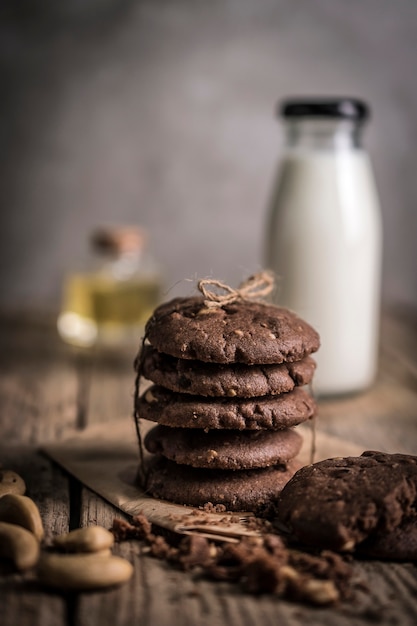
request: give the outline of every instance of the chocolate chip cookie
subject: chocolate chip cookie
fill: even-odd
[[[302,437],[292,429],[287,429],[283,431],[243,431],[211,430],[207,432],[198,429],[174,428],[158,425],[148,432],[144,442],[146,448],[149,452],[159,454],[177,463],[194,467],[217,469],[236,470],[267,467],[272,465],[285,464],[299,453],[302,443]]]
[[[313,417],[316,409],[316,405],[312,397],[302,388],[295,388],[293,391],[275,396],[264,396],[253,398],[209,398],[172,392],[160,386],[153,386],[139,397],[137,407],[141,417],[167,426],[185,428],[214,429],[257,430],[261,429],[280,430],[299,424]]]
[[[293,460],[285,466],[277,466],[259,469],[231,471],[208,469],[198,469],[177,464],[162,457],[157,456],[152,460],[149,470],[147,486],[149,490],[155,497],[185,505],[197,507],[203,506],[208,502],[225,505],[226,509],[232,511],[252,511],[260,515],[267,510],[276,499],[282,489],[299,466]]]
[[[278,519],[290,530],[294,537],[305,544],[342,551],[357,551],[364,555],[395,559],[412,559],[417,557],[417,514],[417,460],[415,456],[367,451],[359,457],[329,459],[300,469],[283,490],[277,504]]]
[[[202,297],[177,298],[157,308],[147,324],[145,331],[150,343],[159,351],[181,359],[189,359],[212,363],[279,364],[279,363],[299,361],[318,349],[320,344],[318,333],[307,323],[289,310],[260,302],[240,301],[214,308],[206,308]]]
[[[316,365],[312,357],[307,357],[297,362],[265,365],[247,365],[238,363],[222,364],[205,363],[200,361],[180,359],[160,352],[147,344],[142,351],[142,372],[145,377],[155,383],[176,392],[187,393],[196,395],[220,397],[253,397],[267,395],[276,395],[290,391],[296,386],[301,386],[310,383],[313,377]]]

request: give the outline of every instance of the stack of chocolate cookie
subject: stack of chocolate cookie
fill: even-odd
[[[146,342],[136,362],[138,372],[154,384],[135,401],[138,417],[159,423],[146,434],[145,448],[155,454],[149,467],[147,489],[152,496],[187,505],[201,506],[208,502],[222,504],[229,510],[244,510],[259,513],[268,508],[299,466],[294,459],[300,450],[303,438],[291,428],[311,418],[315,412],[315,402],[303,386],[311,381],[315,370],[315,361],[308,355],[319,348],[319,335],[305,322],[288,310],[268,304],[239,299],[233,302],[211,307],[202,297],[175,299],[157,308],[146,326]]]

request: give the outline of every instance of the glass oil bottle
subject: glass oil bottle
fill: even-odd
[[[146,233],[141,229],[134,227],[123,227],[119,228],[102,228],[92,234],[91,242],[94,259],[93,266],[87,271],[69,273],[64,282],[62,308],[58,318],[58,331],[63,340],[76,346],[89,347],[96,345],[115,347],[126,345],[133,341],[136,345],[143,333],[145,323],[159,302],[161,290],[161,278],[157,267],[146,248]]]

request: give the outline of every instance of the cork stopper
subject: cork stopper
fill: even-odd
[[[134,226],[123,226],[119,227],[102,227],[95,230],[92,234],[90,240],[94,250],[103,254],[120,254],[139,251],[145,246],[146,240],[146,232],[141,228]]]

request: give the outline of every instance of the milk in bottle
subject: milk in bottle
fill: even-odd
[[[373,382],[377,369],[380,299],[381,249],[381,231],[380,210],[370,160],[361,143],[363,125],[368,116],[368,108],[363,102],[352,99],[292,100],[282,104],[281,111],[287,131],[287,144],[274,190],[266,237],[266,265],[278,275],[277,303],[290,308],[313,325],[321,335],[321,348],[315,356],[318,364],[314,388],[318,395],[340,394],[364,389]]]

